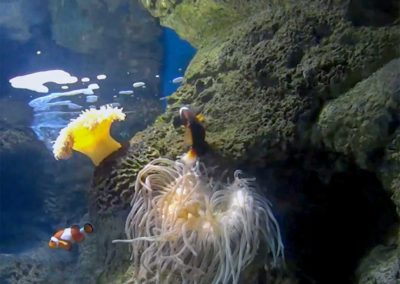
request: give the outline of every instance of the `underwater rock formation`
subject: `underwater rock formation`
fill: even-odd
[[[372,250],[368,256],[362,261],[358,269],[357,273],[358,279],[358,283],[362,284],[383,283],[397,283],[399,279],[399,275],[400,259],[398,250],[396,250],[396,245],[392,245],[386,246],[378,246]]]
[[[126,56],[130,53],[139,53],[146,57],[155,53],[150,47],[160,48],[153,44],[154,40],[160,36],[161,32],[155,20],[150,17],[140,4],[135,2],[124,0],[102,2],[97,0],[61,2],[52,0],[48,2],[53,23],[52,30],[54,39],[58,44],[82,53],[96,53],[100,52],[105,53],[113,51],[111,47],[117,43],[124,45],[123,50],[125,54],[118,54],[118,56]],[[146,44],[150,48],[137,48]]]
[[[395,59],[390,62],[366,79],[360,82],[353,88],[336,99],[329,101],[323,108],[319,116],[317,130],[320,134],[324,145],[335,152],[341,153],[348,157],[352,157],[359,167],[374,172],[380,178],[384,187],[390,194],[400,216],[400,157],[400,146],[399,142],[400,124],[400,59]],[[394,283],[400,272],[399,258],[400,252],[400,243],[393,242],[386,247],[377,247],[364,259],[358,270],[360,283]],[[391,237],[396,236],[396,230]]]
[[[14,40],[21,42],[26,42],[32,38],[35,34],[33,27],[41,24],[45,21],[46,17],[46,11],[41,9],[41,3],[37,2],[33,2],[28,0],[19,0],[15,1],[0,1],[0,27],[5,33],[8,37]],[[29,16],[27,15],[27,11],[29,11]]]
[[[23,283],[65,283],[66,275],[73,274],[74,257],[70,255],[65,256],[59,255],[49,254],[47,247],[43,246],[38,248],[32,249],[20,254],[0,254],[0,261],[2,264],[0,267],[0,282],[12,284]],[[57,270],[60,270],[64,273],[53,273]]]
[[[156,21],[148,15],[138,1],[101,1],[97,0],[83,1],[65,1],[49,0],[49,10],[52,21],[52,35],[57,44],[80,53],[91,54],[98,64],[98,70],[104,70],[109,74],[118,74],[124,69],[132,74],[137,74],[139,79],[147,81],[151,89],[155,92],[158,81],[154,78],[154,74],[159,74],[160,64],[162,60],[162,48],[159,42],[162,32]]]
[[[217,155],[233,165],[249,166],[263,175],[267,168],[282,178],[275,185],[302,182],[298,189],[303,190],[295,200],[291,195],[280,197],[283,203],[293,202],[290,207],[307,200],[307,184],[314,186],[317,193],[334,199],[339,207],[344,196],[328,196],[325,187],[333,190],[346,182],[351,185],[361,177],[373,180],[374,191],[364,183],[362,190],[351,192],[369,196],[363,200],[364,207],[375,206],[371,200],[382,192],[382,199],[388,198],[381,188],[392,194],[394,201],[400,198],[399,157],[400,134],[398,119],[399,106],[395,95],[399,92],[393,84],[383,96],[375,87],[366,95],[358,92],[379,81],[378,77],[386,72],[372,74],[387,64],[386,70],[392,70],[397,63],[389,61],[399,57],[400,31],[397,18],[390,13],[388,21],[381,22],[378,15],[371,21],[356,21],[355,14],[366,9],[374,13],[363,5],[349,6],[346,1],[331,1],[324,3],[317,1],[197,1],[191,0],[177,1],[143,0],[144,6],[164,24],[172,28],[199,49],[186,72],[183,84],[168,100],[169,106],[166,112],[158,118],[154,125],[135,135],[130,142],[131,148],[115,156],[115,160],[97,172],[105,176],[96,178],[91,191],[93,204],[100,203],[99,198],[109,203],[122,204],[111,208],[111,214],[122,214],[121,208],[126,208],[128,200],[118,200],[122,188],[131,190],[138,171],[133,171],[131,166],[140,145],[149,152],[157,151],[160,156],[175,159],[183,150],[183,130],[176,124],[178,109],[187,103],[205,115],[206,139],[212,150],[211,155]],[[312,251],[313,242],[306,242],[311,247],[303,247],[308,258],[319,256],[313,262],[326,263],[326,276],[311,268],[302,273],[302,258],[293,262],[295,277],[323,283],[349,283],[355,275],[355,263],[378,243],[374,242],[368,242],[355,253],[351,252],[352,264],[338,271],[334,266],[341,260]],[[354,147],[336,148],[330,128],[323,123],[332,122],[341,130],[345,143],[358,142]],[[336,113],[335,104],[344,101],[356,116],[343,111],[343,117],[329,119],[329,112]],[[396,267],[392,257],[400,247],[397,239],[387,256],[385,267]],[[287,227],[286,232],[288,238],[299,238],[303,232]],[[349,129],[338,124],[349,120],[358,130]],[[134,168],[142,168],[151,158],[145,156]],[[93,206],[90,214],[97,214],[99,224],[104,217]],[[359,271],[356,276],[363,280],[371,272]],[[385,13],[386,8],[378,4],[375,15]],[[393,220],[391,207],[388,214],[382,210],[384,219]],[[381,137],[363,132],[367,125]],[[380,269],[379,265],[361,265],[363,267]],[[380,254],[371,253],[369,257],[385,258]],[[366,239],[375,232],[366,230]],[[332,206],[330,214],[335,215],[336,206]],[[357,207],[357,196],[352,196],[352,200]],[[331,245],[332,239],[327,239],[324,245]],[[365,106],[357,106],[357,102],[366,102]],[[318,218],[304,213],[305,218]],[[345,177],[335,174],[347,172]],[[324,126],[323,131],[318,131],[318,126]],[[390,100],[380,100],[380,95]],[[365,122],[370,116],[374,121]],[[312,211],[305,204],[302,208]],[[355,111],[361,107],[363,112]],[[396,231],[390,235],[398,236]],[[318,181],[310,180],[315,176]]]
[[[137,174],[141,169],[143,164],[159,156],[159,152],[153,148],[147,147],[142,143],[137,144],[132,144],[123,149],[120,153],[116,153],[105,160],[102,166],[96,168],[94,175],[94,182],[95,190],[91,190],[91,207],[96,214],[108,214],[129,208],[129,204],[134,192],[131,190],[134,186]]]
[[[324,145],[331,150],[353,158],[360,168],[376,172],[381,178],[386,188],[394,194],[399,188],[391,184],[399,172],[398,166],[396,167],[394,156],[400,151],[395,142],[399,132],[400,118],[398,112],[400,108],[400,58],[390,62],[366,79],[358,83],[355,87],[324,105],[318,119],[317,130],[320,134]],[[400,200],[393,198],[400,211]]]
[[[309,141],[313,122],[324,100],[338,95],[351,87],[359,80],[367,77],[378,67],[396,56],[399,39],[398,29],[394,27],[385,27],[373,29],[355,27],[345,19],[345,12],[337,7],[320,7],[316,4],[306,9],[299,4],[290,7],[290,12],[278,7],[259,12],[243,22],[235,24],[229,32],[224,32],[229,38],[216,38],[197,52],[186,73],[186,82],[170,100],[172,113],[179,105],[190,103],[201,110],[209,119],[207,123],[208,141],[227,157],[244,161],[255,159],[269,162],[283,160],[292,152],[305,147]],[[168,123],[161,123],[148,131],[145,135],[161,134],[165,139],[145,139],[173,154],[176,142],[167,138],[171,129]],[[169,111],[160,119],[169,122],[173,119]],[[229,113],[235,114],[230,118]]]

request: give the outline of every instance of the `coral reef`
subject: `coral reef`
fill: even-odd
[[[96,214],[108,214],[122,210],[127,208],[132,197],[133,193],[132,189],[134,186],[137,174],[145,163],[159,156],[159,153],[156,149],[145,146],[142,142],[137,144],[133,144],[112,155],[101,166],[96,168],[94,175],[93,185],[94,187],[90,192],[91,207]]]

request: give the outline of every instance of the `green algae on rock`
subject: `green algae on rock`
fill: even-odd
[[[388,143],[393,132],[397,128],[398,113],[400,109],[400,99],[399,95],[400,85],[400,59],[392,61],[386,65],[367,79],[359,83],[349,91],[336,99],[328,102],[323,108],[319,116],[318,125],[321,132],[322,139],[327,147],[331,148],[334,152],[340,152],[346,155],[354,156],[357,163],[362,169],[373,169],[375,165],[369,165],[372,161],[372,155],[383,147]]]
[[[226,157],[246,161],[263,159],[269,161],[285,159],[292,149],[298,149],[308,143],[314,118],[324,100],[334,97],[350,88],[358,81],[369,76],[377,68],[396,56],[400,32],[394,27],[385,27],[373,30],[364,28],[356,28],[344,19],[343,11],[338,8],[317,7],[301,10],[301,4],[291,12],[279,10],[272,12],[268,10],[261,11],[245,21],[235,25],[235,29],[228,38],[223,38],[199,49],[186,72],[187,80],[170,100],[171,105],[165,116],[171,116],[170,111],[176,110],[180,105],[189,103],[202,110],[206,118],[207,126],[207,140]],[[157,132],[162,138],[156,142],[162,145],[164,137],[170,137],[169,129],[173,131],[166,120],[165,124],[159,123],[144,132],[151,133]],[[170,140],[162,147],[168,150],[175,148],[174,140]],[[351,44],[342,43],[344,33],[353,39]]]
[[[399,211],[400,206],[399,189],[398,185],[400,164],[399,123],[398,113],[400,109],[400,99],[399,95],[400,85],[400,58],[390,62],[367,79],[359,83],[351,90],[326,104],[319,115],[318,130],[325,145],[333,151],[338,152],[350,157],[354,157],[355,161],[361,168],[375,171],[381,178],[386,189],[393,193],[393,198]]]
[[[214,37],[223,36],[227,28],[231,28],[234,23],[240,20],[240,12],[232,7],[220,1],[208,0],[197,1],[189,0],[180,1],[156,0],[141,0],[143,4],[155,17],[159,17],[162,25],[172,28],[181,36],[195,46],[198,47],[203,45]]]
[[[343,1],[331,1],[327,4],[316,1],[284,1],[280,4],[273,2],[263,8],[254,10],[244,9],[239,12],[232,5],[240,1],[194,1],[141,0],[153,15],[160,18],[161,23],[174,29],[183,37],[199,49],[186,72],[184,84],[168,99],[169,105],[166,113],[160,116],[154,124],[132,138],[131,145],[145,144],[146,154],[157,150],[157,155],[173,158],[185,151],[181,128],[174,125],[178,109],[184,104],[189,104],[203,113],[206,118],[207,140],[212,150],[225,159],[232,161],[232,165],[249,164],[262,167],[290,159],[317,145],[330,153],[339,154],[349,159],[354,157],[338,151],[324,143],[326,138],[313,131],[320,112],[327,100],[339,99],[351,91],[355,84],[368,78],[371,74],[399,55],[398,47],[400,32],[397,24],[375,27],[355,25],[348,13],[348,8]],[[109,188],[98,195],[105,204],[97,208],[110,206],[117,211],[124,206],[114,206],[109,204],[121,204],[121,191],[130,190],[138,172],[132,169],[136,154],[128,154],[129,163],[116,162],[111,173],[99,173],[94,183],[93,192],[98,188]],[[397,156],[390,146],[386,151],[386,167],[397,169]],[[221,17],[204,26],[204,19],[198,17],[212,8],[215,12],[213,17]],[[148,162],[149,156],[138,160],[134,167],[140,169]],[[367,148],[382,142],[373,137],[372,141],[366,141]],[[396,179],[387,176],[388,183],[395,189]],[[336,164],[337,158],[334,154],[327,163]],[[366,167],[370,169],[370,161],[364,159]],[[387,129],[393,131],[394,124],[390,124]],[[305,156],[304,163],[313,158]],[[118,195],[111,193],[115,187]],[[109,176],[113,182],[105,182]]]

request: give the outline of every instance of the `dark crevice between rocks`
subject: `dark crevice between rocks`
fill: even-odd
[[[292,161],[276,165],[273,170],[258,169],[250,171],[257,176],[258,182],[267,188],[267,195],[274,206],[273,210],[280,224],[283,238],[288,269],[300,283],[323,284],[328,283],[354,283],[354,275],[360,260],[374,247],[384,241],[388,234],[398,223],[395,207],[391,200],[382,187],[381,183],[373,173],[362,170],[350,164],[345,172],[333,174],[323,182],[319,174],[305,169],[299,162]]]
[[[348,9],[347,14],[347,18],[356,26],[382,26],[391,24],[399,17],[400,11],[400,1],[396,0],[384,0],[386,1],[378,0],[351,0]]]

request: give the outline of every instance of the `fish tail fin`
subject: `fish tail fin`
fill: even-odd
[[[205,116],[202,114],[200,113],[196,115],[196,119],[201,123],[203,123],[205,120]]]
[[[189,151],[186,154],[182,156],[181,160],[183,161],[186,166],[191,167],[196,163],[198,156],[196,151],[192,146]]]

